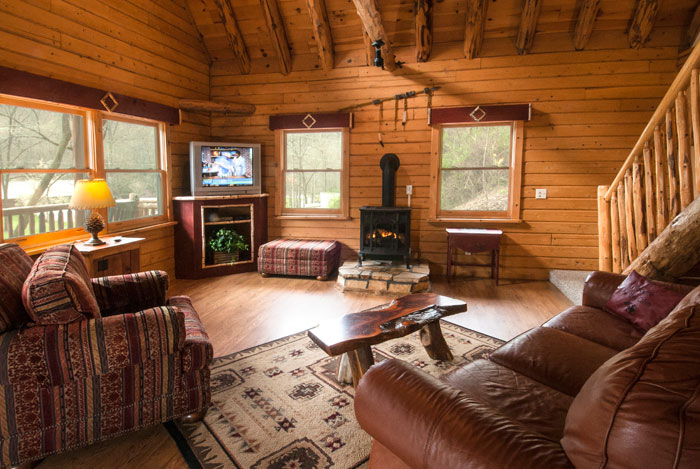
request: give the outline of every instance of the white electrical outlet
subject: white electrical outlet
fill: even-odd
[[[536,189],[535,192],[535,198],[538,199],[546,199],[547,197],[547,189]]]
[[[406,188],[406,194],[411,196],[413,189],[412,185],[407,185]]]

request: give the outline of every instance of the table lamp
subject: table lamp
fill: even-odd
[[[114,207],[116,203],[106,182],[104,179],[92,179],[90,180],[78,180],[75,185],[73,194],[69,203],[69,208],[91,210],[90,216],[85,223],[84,227],[86,231],[92,235],[92,238],[84,243],[86,245],[101,245],[106,243],[98,238],[97,234],[104,228],[104,220],[96,209]]]

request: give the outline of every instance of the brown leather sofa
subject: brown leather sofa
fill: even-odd
[[[584,284],[583,305],[571,307],[543,324],[511,340],[486,358],[467,364],[439,380],[399,360],[386,360],[372,367],[358,384],[354,409],[361,426],[374,437],[369,467],[378,469],[405,468],[509,468],[628,467],[633,468],[700,467],[700,288],[663,284],[687,295],[664,320],[644,334],[624,319],[604,311],[603,307],[625,276],[594,271]]]

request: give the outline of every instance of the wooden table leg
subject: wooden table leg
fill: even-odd
[[[421,342],[429,356],[431,358],[435,360],[448,361],[453,360],[453,356],[442,334],[439,323],[436,321],[423,326],[420,332],[420,336]]]
[[[370,346],[362,346],[354,350],[348,352],[341,357],[341,362],[339,366],[337,374],[338,380],[342,382],[341,377],[344,379],[347,375],[347,368],[349,368],[352,378],[353,387],[357,388],[360,380],[365,373],[374,363],[373,355]],[[346,364],[342,361],[344,357],[347,357]]]
[[[347,353],[343,353],[338,360],[336,371],[336,378],[339,383],[344,384],[352,384],[352,373],[349,364],[349,359]]]

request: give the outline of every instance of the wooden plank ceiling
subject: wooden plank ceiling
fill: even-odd
[[[230,72],[246,74],[278,71],[284,74],[294,71],[318,69],[328,71],[334,68],[367,65],[373,58],[372,40],[382,39],[386,44],[382,47],[386,70],[397,69],[393,59],[403,62],[429,61],[431,57],[450,58],[536,53],[538,37],[545,42],[547,34],[570,32],[571,42],[562,46],[562,50],[583,50],[596,34],[605,31],[621,31],[628,35],[630,47],[640,48],[658,28],[683,27],[688,44],[696,37],[699,21],[690,22],[699,8],[696,0],[499,0],[186,0],[212,61],[230,66]]]

